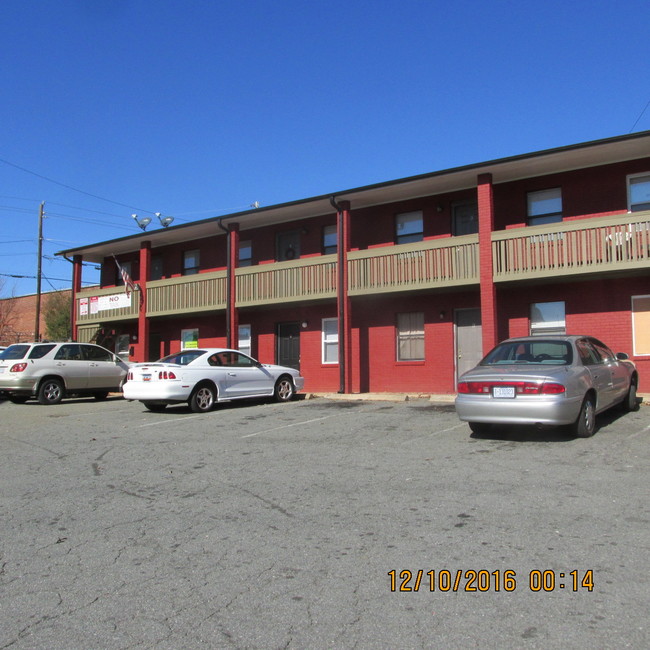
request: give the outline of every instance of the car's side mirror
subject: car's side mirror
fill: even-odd
[[[617,361],[618,360],[627,360],[629,359],[629,355],[626,353],[620,352],[616,354]]]

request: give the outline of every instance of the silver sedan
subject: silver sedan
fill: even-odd
[[[629,411],[637,408],[638,373],[635,366],[625,353],[614,354],[604,343],[590,336],[537,336],[509,339],[496,346],[476,367],[462,375],[458,381],[455,405],[458,416],[476,433],[486,431],[494,424],[569,425],[577,437],[588,437],[594,434],[597,414],[619,404]]]
[[[274,396],[277,401],[289,401],[304,385],[304,378],[293,368],[261,363],[245,354],[235,350],[216,348],[186,349],[155,362],[135,364],[130,368],[124,388],[124,397],[129,400],[140,400],[150,411],[161,411],[169,404],[187,402],[193,412],[208,412],[218,402],[257,397]]]

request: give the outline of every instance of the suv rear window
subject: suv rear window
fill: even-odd
[[[29,355],[29,359],[39,359],[43,357],[55,347],[54,343],[49,345],[38,345],[33,348]]]
[[[23,359],[29,350],[31,346],[29,345],[24,345],[16,344],[10,346],[5,350],[0,353],[0,359],[9,360],[14,360]]]

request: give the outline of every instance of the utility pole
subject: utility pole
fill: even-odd
[[[40,203],[38,229],[38,244],[37,277],[36,275],[37,283],[35,318],[34,339],[36,342],[40,340],[40,322],[41,300],[42,261],[42,256],[43,228],[42,228],[44,212],[44,206],[45,202],[44,201]]]

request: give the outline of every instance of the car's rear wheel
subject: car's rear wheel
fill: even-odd
[[[637,401],[637,387],[635,383],[631,383],[627,394],[624,400],[621,405],[623,409],[628,412],[635,411],[639,409],[639,405]]]
[[[594,399],[590,396],[586,396],[582,404],[578,418],[572,428],[574,434],[578,437],[586,438],[587,437],[591,437],[594,433],[596,420]]]
[[[54,378],[47,378],[41,382],[38,392],[38,400],[41,405],[52,405],[60,403],[64,394],[64,386],[61,380]]]
[[[190,409],[194,412],[200,413],[209,411],[213,408],[216,401],[216,391],[214,387],[208,384],[204,384],[197,387],[193,392],[190,398],[189,403]]]
[[[292,381],[289,377],[285,376],[277,380],[274,389],[274,398],[279,402],[287,402],[291,400],[295,393],[295,388]]]
[[[472,433],[479,435],[488,433],[492,429],[492,425],[487,423],[471,422],[468,423]]]
[[[142,403],[144,404],[144,405],[149,411],[154,412],[160,412],[164,411],[167,405],[163,403],[151,402],[146,401]]]

